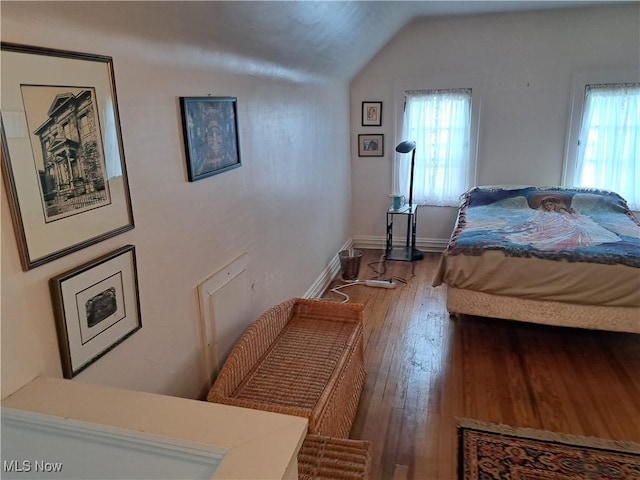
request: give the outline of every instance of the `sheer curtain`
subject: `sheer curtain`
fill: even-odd
[[[402,136],[402,140],[412,140],[416,142],[413,200],[417,205],[458,206],[459,196],[468,188],[470,167],[469,144],[471,125],[471,89],[466,89],[454,90],[415,91],[405,92],[405,107]],[[411,154],[397,155],[396,190],[408,198],[411,161]]]
[[[584,112],[580,134],[576,170],[576,182],[577,186],[612,190],[624,197],[632,210],[640,211],[640,85],[603,85],[601,86],[589,86],[586,91]]]

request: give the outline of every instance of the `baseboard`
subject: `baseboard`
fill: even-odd
[[[330,283],[340,271],[340,262],[338,254],[337,252],[328,265],[321,273],[304,295],[303,298],[316,298],[322,296],[326,289]],[[353,239],[349,238],[347,241],[339,250],[340,251],[353,248],[354,244]]]
[[[385,250],[385,237],[367,236],[358,236],[353,238],[353,243],[355,248],[372,249]]]
[[[386,237],[374,236],[355,236],[353,239],[354,248],[377,249],[384,250],[386,246]],[[450,239],[418,238],[416,238],[416,247],[418,250],[430,252],[440,252],[444,251]],[[394,246],[399,246],[404,245],[404,239],[398,239],[400,238],[394,240]]]

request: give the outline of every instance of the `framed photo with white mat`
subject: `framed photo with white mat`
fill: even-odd
[[[139,303],[135,253],[135,246],[128,245],[50,279],[50,285],[64,377],[72,378],[122,342],[142,327]]]

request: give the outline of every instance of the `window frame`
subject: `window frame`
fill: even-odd
[[[402,138],[405,98],[405,92],[412,91],[462,90],[467,89],[471,90],[471,121],[469,139],[469,156],[468,189],[477,185],[477,164],[478,160],[481,110],[485,89],[485,74],[470,76],[458,76],[450,75],[444,76],[434,76],[429,78],[405,80],[396,82],[394,89],[394,101],[395,107],[394,124],[395,141],[392,148],[393,153],[391,187],[391,192],[396,191],[399,185],[398,172],[398,155],[395,151],[395,146],[401,142],[409,139]],[[427,207],[439,207],[435,205],[423,205]],[[456,207],[448,207],[444,208],[458,208]]]
[[[577,71],[572,75],[571,86],[571,98],[569,109],[567,132],[561,182],[562,186],[574,186],[575,182],[577,161],[578,145],[586,96],[586,88],[591,85],[623,84],[640,83],[640,68],[620,68],[622,69]]]

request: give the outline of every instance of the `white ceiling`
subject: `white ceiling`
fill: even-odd
[[[384,45],[411,20],[426,16],[461,15],[548,9],[553,8],[572,8],[613,3],[609,1],[586,0],[524,1],[465,1],[461,0],[435,1],[210,1],[70,2],[39,2],[36,9],[33,2],[15,2],[3,0],[2,5],[3,12],[14,10],[18,15],[23,7],[43,18],[65,17],[94,30],[106,29],[127,35],[154,39],[171,44],[190,46],[209,51],[220,50],[305,74],[352,79]]]

